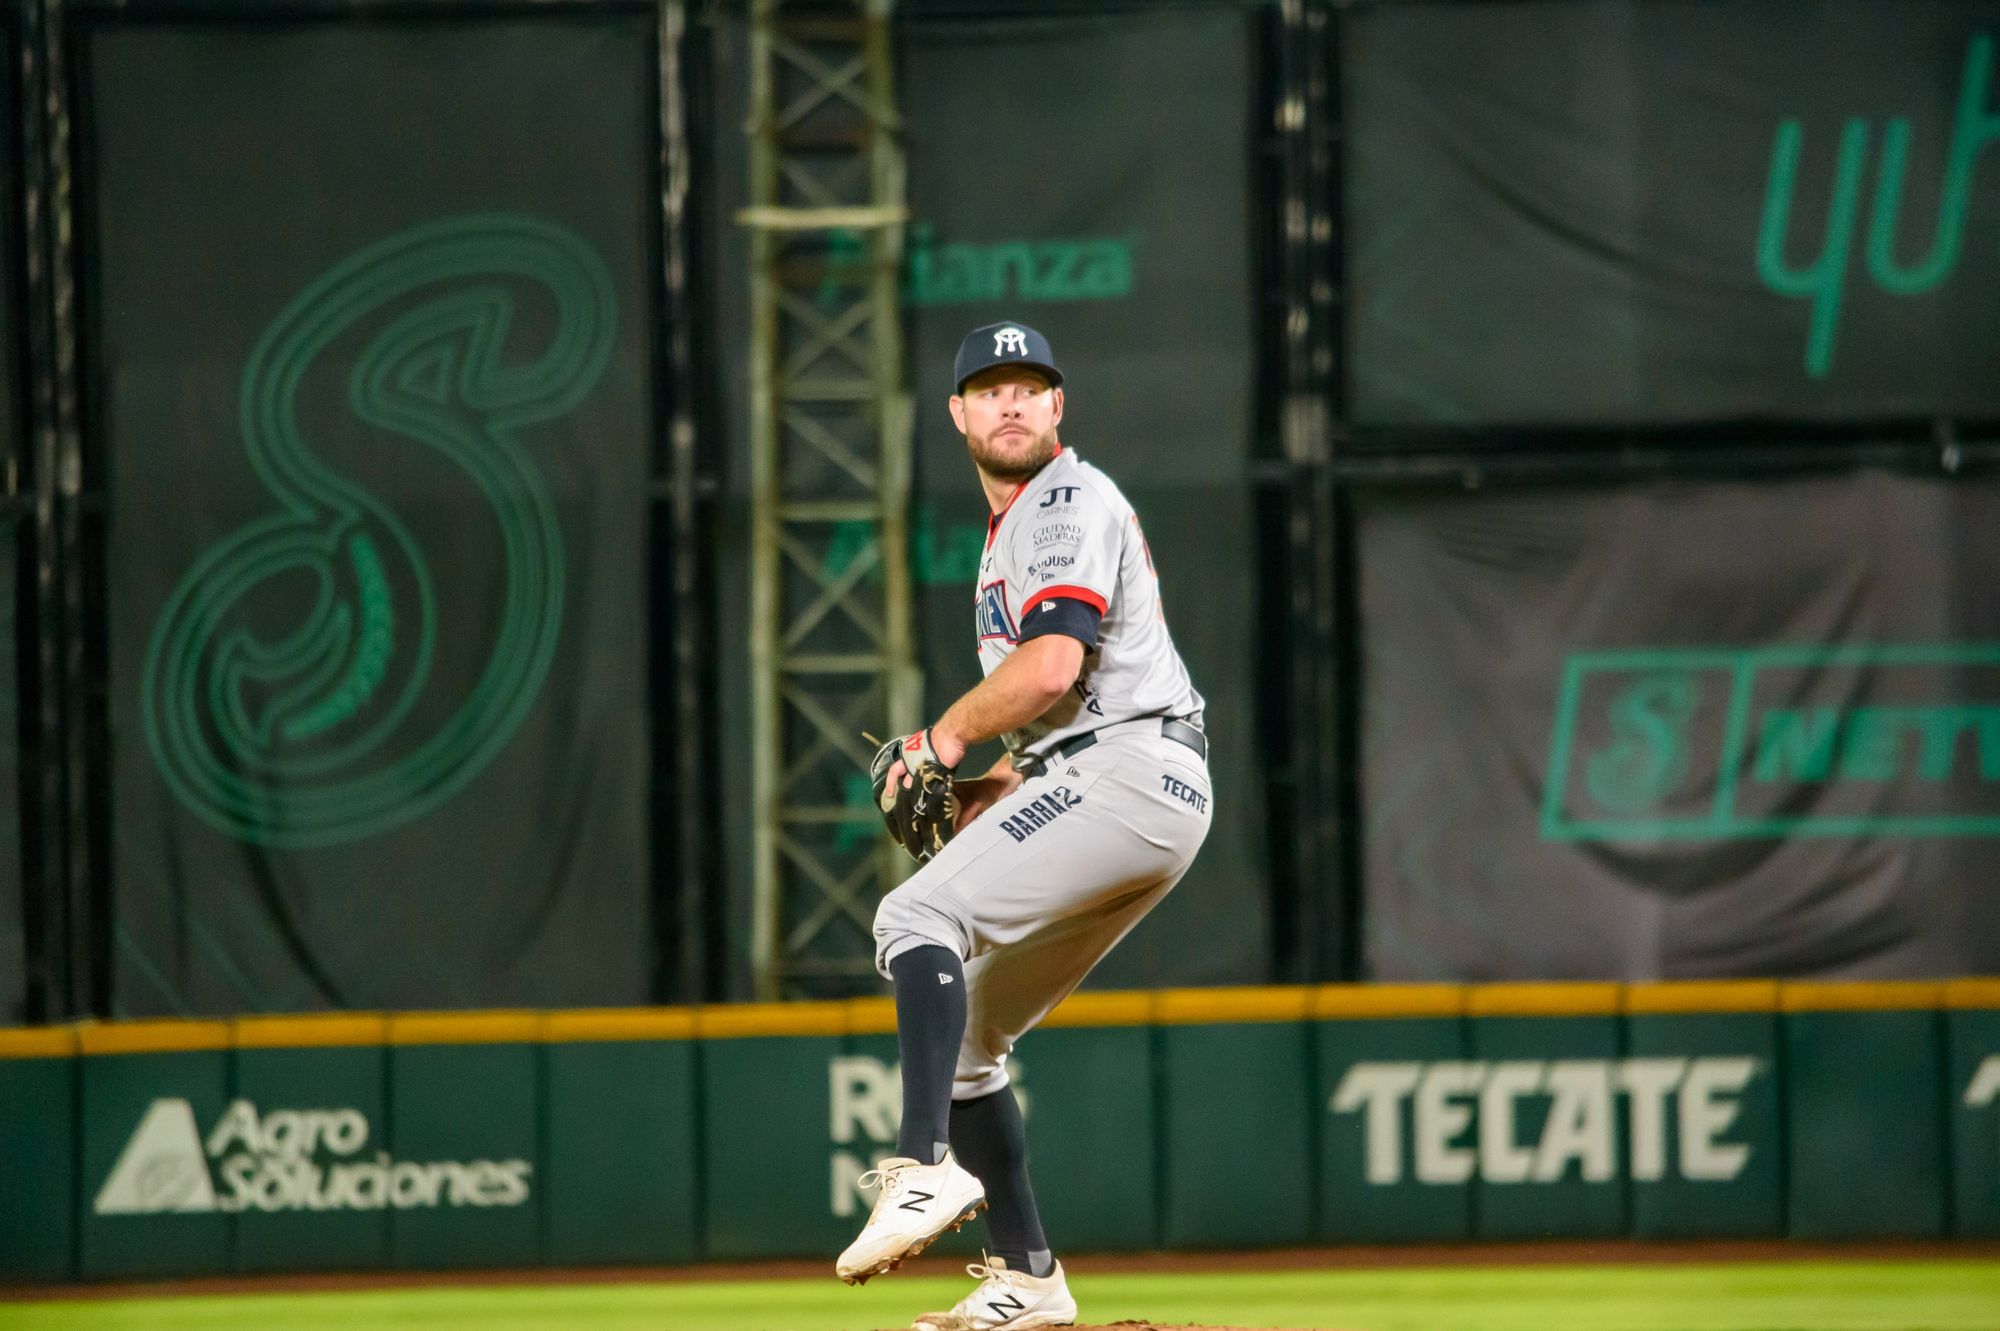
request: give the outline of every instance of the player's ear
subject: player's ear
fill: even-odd
[[[1053,417],[1052,424],[1060,424],[1063,415],[1064,397],[1062,387],[1057,387],[1052,390],[1053,404]]]
[[[961,395],[953,395],[949,400],[948,404],[949,410],[955,425],[961,434],[967,433],[964,400]]]

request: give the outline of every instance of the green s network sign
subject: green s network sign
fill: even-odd
[[[1882,291],[1897,296],[1916,296],[1938,287],[1957,268],[1962,254],[1976,168],[1981,154],[2000,134],[2000,114],[1991,105],[1995,43],[1989,35],[1973,37],[1965,57],[1936,210],[1927,228],[1905,213],[1905,183],[1909,173],[1912,133],[1909,116],[1893,116],[1884,121],[1865,220],[1862,214],[1863,185],[1875,130],[1867,116],[1848,117],[1838,133],[1831,195],[1824,207],[1825,222],[1815,255],[1800,264],[1788,259],[1786,239],[1795,213],[1798,175],[1807,133],[1797,117],[1782,120],[1776,130],[1757,240],[1756,267],[1761,282],[1774,294],[1810,302],[1804,365],[1809,378],[1821,379],[1830,372],[1854,244],[1865,235],[1865,271]],[[1901,254],[1916,252],[1912,239],[1927,235],[1930,243],[1908,263]]]
[[[1541,806],[1540,835],[1549,840],[1631,840],[1891,836],[2000,836],[2000,643],[1887,646],[1647,649],[1575,653],[1568,657],[1562,677]]]
[[[527,446],[535,426],[570,413],[595,384],[609,359],[616,322],[612,280],[594,250],[567,229],[520,215],[477,215],[446,218],[387,238],[334,265],[286,306],[249,355],[238,411],[247,463],[269,497],[269,511],[207,548],[184,574],[159,613],[144,662],[144,736],[165,782],[184,805],[217,829],[248,842],[284,847],[325,846],[369,836],[417,817],[452,797],[504,747],[527,714],[549,668],[563,620],[564,550],[553,501]],[[344,384],[344,409],[376,439],[441,456],[488,506],[499,533],[503,611],[474,673],[459,682],[437,673],[442,606],[427,544],[451,538],[449,521],[421,530],[387,498],[346,473],[318,446],[301,401],[312,383]],[[519,345],[517,300],[531,291],[538,311],[534,354]]]

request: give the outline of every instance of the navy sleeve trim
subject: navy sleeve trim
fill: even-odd
[[[1078,639],[1087,649],[1094,649],[1097,645],[1102,613],[1099,608],[1085,601],[1068,597],[1051,597],[1039,600],[1025,615],[1016,641],[1023,642],[1051,634],[1060,634]]]

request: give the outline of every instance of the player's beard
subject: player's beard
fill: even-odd
[[[1055,455],[1058,446],[1057,431],[1050,430],[1035,438],[1031,447],[1022,453],[1001,453],[992,445],[992,436],[966,435],[969,451],[980,470],[995,479],[1018,482],[1027,480],[1049,463]],[[1005,443],[1012,445],[1019,443],[1017,437],[1010,437]]]

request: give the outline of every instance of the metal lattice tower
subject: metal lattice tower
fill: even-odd
[[[906,216],[903,155],[890,56],[890,0],[752,0],[750,43],[750,205],[740,216],[751,237],[752,713],[754,828],[753,966],[759,998],[838,995],[873,982],[871,920],[880,892],[900,878],[903,866],[866,798],[867,730],[897,735],[915,727],[920,684],[913,664],[906,520],[911,442],[897,291]]]

